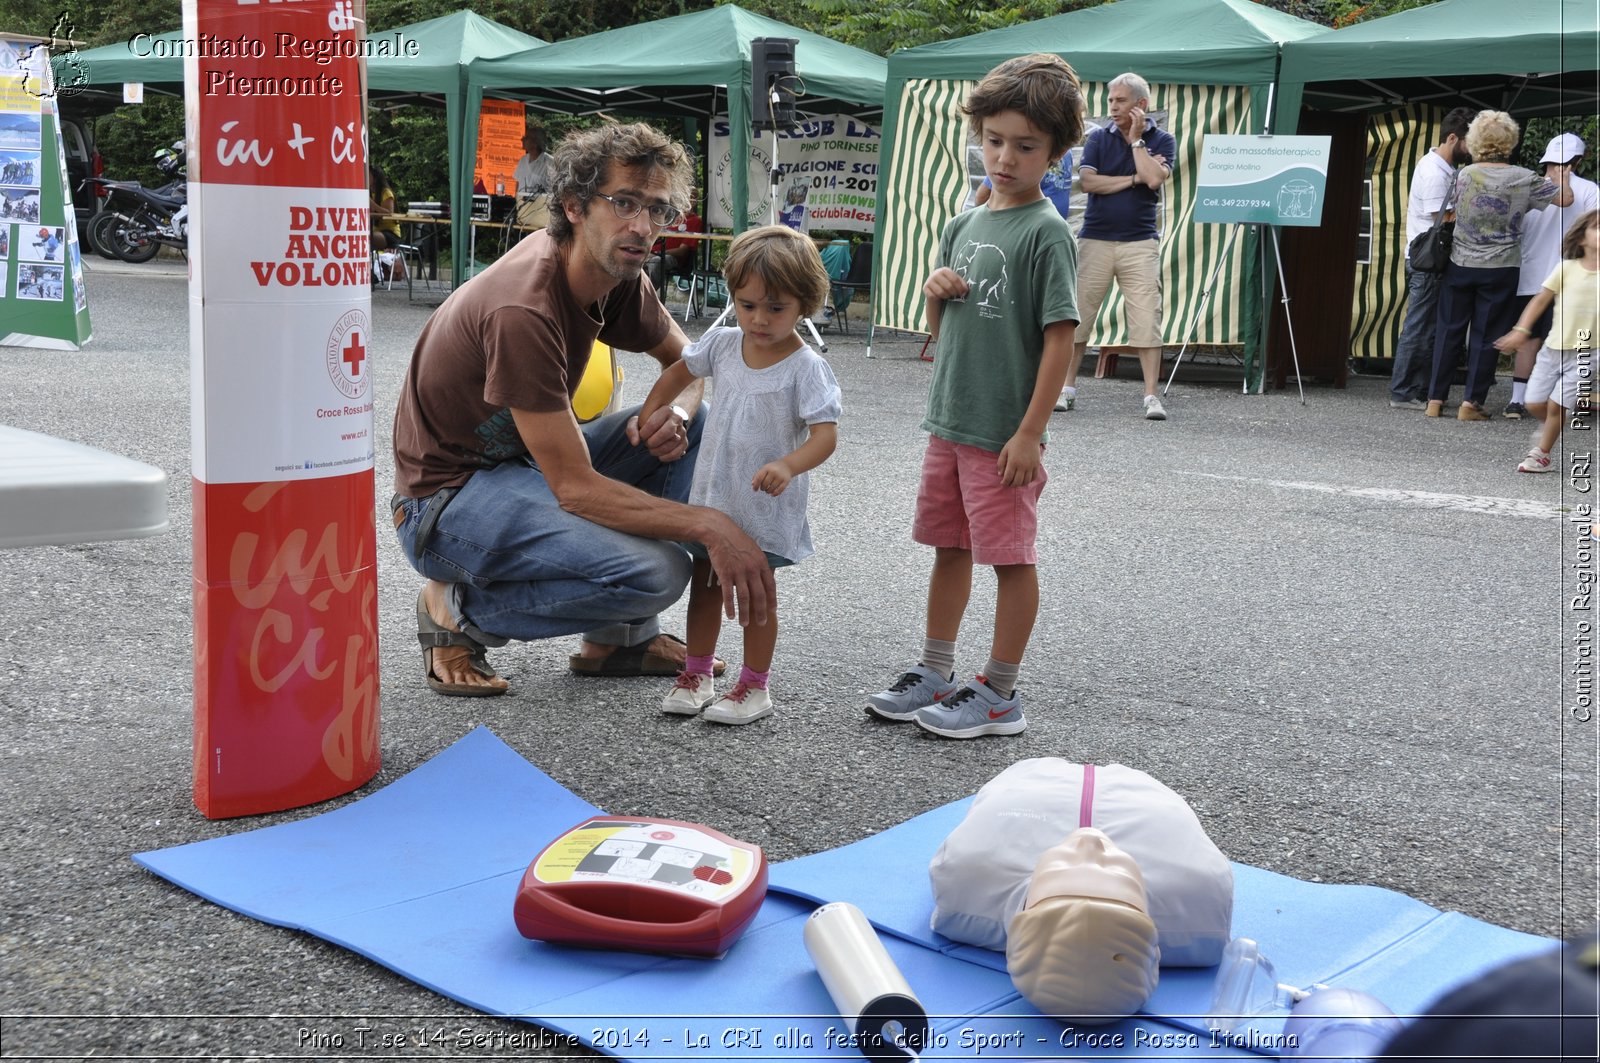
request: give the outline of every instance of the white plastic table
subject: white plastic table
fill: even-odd
[[[168,528],[166,473],[153,466],[88,446],[0,424],[0,547],[17,547],[145,537],[159,534]]]

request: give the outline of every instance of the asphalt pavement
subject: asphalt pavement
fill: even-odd
[[[657,711],[666,680],[578,680],[565,669],[576,639],[512,646],[493,654],[514,692],[491,700],[439,698],[423,685],[412,610],[419,581],[379,520],[383,769],[370,794],[483,724],[565,786],[607,811],[699,821],[787,859],[854,841],[973,791],[1013,761],[1042,755],[1139,767],[1183,794],[1228,857],[1311,881],[1373,884],[1518,930],[1553,936],[1592,929],[1596,911],[1596,724],[1590,715],[1593,555],[1582,532],[1595,432],[1570,433],[1559,474],[1517,475],[1531,423],[1436,420],[1388,408],[1383,380],[1355,376],[1347,388],[1242,396],[1235,373],[1184,370],[1167,398],[1168,422],[1141,420],[1136,381],[1084,379],[1077,410],[1054,416],[1041,514],[1041,611],[1020,681],[1031,726],[1023,736],[954,743],[866,717],[863,699],[916,661],[931,553],[909,539],[929,365],[917,359],[920,337],[879,334],[869,361],[861,325],[827,338],[846,404],[838,453],[813,477],[814,558],[778,575],[782,629],[772,678],[777,714],[747,728],[718,728]],[[187,292],[181,262],[132,267],[92,260],[88,280],[95,339],[79,353],[0,347],[0,422],[83,442],[160,466],[170,478],[171,531],[148,540],[0,551],[0,832],[0,993],[4,1057],[307,1056],[306,1029],[349,1035],[355,1021],[525,1033],[526,1026],[481,1016],[337,946],[228,912],[140,870],[129,855],[305,817],[321,808],[222,823],[204,820],[191,804],[191,569]],[[396,291],[373,294],[377,498],[392,487],[389,423],[412,345],[431,308]],[[994,579],[980,571],[958,648],[967,675],[987,657]],[[643,398],[651,362],[625,354],[628,395]],[[737,661],[737,636],[725,632],[722,653]],[[681,603],[666,626],[683,630]]]

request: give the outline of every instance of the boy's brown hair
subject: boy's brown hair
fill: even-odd
[[[731,293],[752,283],[761,286],[765,294],[793,296],[799,303],[802,316],[813,316],[826,302],[831,282],[812,240],[793,229],[780,225],[769,225],[741,233],[732,243],[723,266],[723,273]]]
[[[1577,218],[1564,235],[1561,246],[1562,259],[1580,259],[1584,257],[1584,249],[1585,236],[1590,226],[1600,224],[1600,210],[1590,210]]]
[[[1051,138],[1053,156],[1058,157],[1082,138],[1085,106],[1080,81],[1072,68],[1062,57],[1047,53],[1036,53],[1004,61],[984,76],[961,109],[970,121],[974,139],[981,138],[985,118],[1007,111],[1017,111],[1035,127]]]

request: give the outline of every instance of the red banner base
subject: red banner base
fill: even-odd
[[[373,472],[369,470],[349,476],[291,482],[210,485],[194,481],[194,601],[195,651],[194,800],[200,811],[210,819],[260,814],[313,804],[358,789],[379,771],[379,692]]]

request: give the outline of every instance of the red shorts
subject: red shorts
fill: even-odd
[[[1033,483],[1015,487],[1002,485],[997,470],[998,453],[930,436],[924,459],[913,530],[913,540],[924,545],[970,550],[977,565],[999,566],[1037,563],[1036,537],[1038,500],[1049,477],[1041,463]]]

